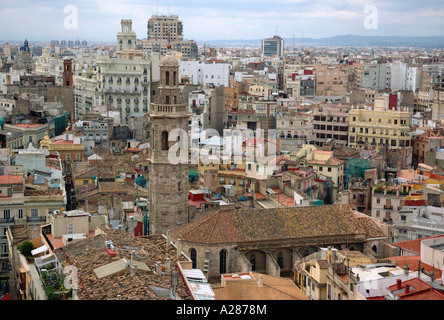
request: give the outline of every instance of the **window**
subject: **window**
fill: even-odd
[[[19,219],[23,218],[23,209],[18,209],[18,217]]]
[[[284,259],[282,251],[281,253],[280,251],[277,255],[277,262],[280,268],[282,269],[284,266],[283,259]]]
[[[224,249],[220,251],[220,274],[225,274],[227,272],[226,267],[227,251]]]
[[[191,248],[190,251],[190,258],[192,261],[192,268],[195,269],[197,268],[197,253],[195,249],[193,248]]]
[[[163,131],[161,135],[161,144],[162,150],[168,150],[168,133],[167,131]]]
[[[9,219],[10,217],[10,211],[8,208],[7,210],[3,210],[3,215],[4,219]]]
[[[34,217],[38,217],[38,209],[31,209],[31,217],[36,218]]]
[[[328,167],[328,172],[331,172],[332,170],[332,168],[330,167]]]
[[[256,257],[253,253],[250,257],[251,270],[254,271],[256,270]]]

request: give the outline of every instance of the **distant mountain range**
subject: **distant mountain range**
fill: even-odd
[[[411,36],[369,36],[347,35],[337,35],[339,36],[321,38],[317,39],[309,38],[300,39],[302,38],[284,38],[286,47],[290,47],[294,44],[300,47],[303,39],[303,46],[335,46],[358,47],[364,47],[368,46],[375,47],[407,47],[436,48],[444,48],[444,36],[429,36],[425,37]],[[248,47],[261,47],[261,39],[251,39],[249,40],[220,40],[198,41],[199,45],[215,46]]]

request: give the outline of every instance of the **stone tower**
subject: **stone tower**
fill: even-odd
[[[181,129],[188,133],[188,125],[189,117],[187,105],[178,85],[179,73],[179,60],[170,52],[160,62],[160,80],[157,97],[150,107],[150,140],[149,159],[150,163],[149,178],[150,201],[149,235],[166,234],[167,229],[171,230],[188,222],[188,163],[171,164],[168,158],[169,148],[177,143],[168,139],[170,132],[174,129]]]

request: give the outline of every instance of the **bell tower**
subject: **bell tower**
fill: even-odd
[[[150,107],[150,140],[149,159],[150,163],[149,178],[150,201],[149,235],[166,234],[167,229],[171,230],[188,222],[188,163],[172,164],[168,159],[169,150],[176,142],[168,140],[172,130],[181,129],[188,133],[188,126],[189,116],[186,102],[180,90],[178,82],[179,76],[179,60],[170,52],[162,58],[160,65],[160,77],[159,92]]]

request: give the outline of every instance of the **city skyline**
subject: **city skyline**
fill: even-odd
[[[444,30],[444,21],[440,19],[444,9],[444,3],[437,1],[424,1],[419,4],[413,1],[400,3],[396,1],[320,1],[312,2],[304,0],[276,0],[272,5],[264,0],[220,1],[205,2],[200,0],[184,1],[158,1],[120,0],[110,3],[102,0],[88,1],[83,0],[71,1],[40,1],[21,0],[3,4],[0,12],[3,28],[0,28],[0,39],[4,41],[28,39],[30,41],[48,41],[56,39],[114,42],[120,18],[132,19],[134,31],[139,39],[146,38],[146,27],[148,19],[153,15],[177,15],[184,24],[184,38],[199,41],[257,39],[269,37],[278,34],[282,37],[299,39],[303,37],[316,39],[341,35],[384,36],[441,36],[438,30]],[[65,27],[74,20],[68,20],[73,16],[77,17],[75,23]],[[370,15],[376,17],[369,24]]]

